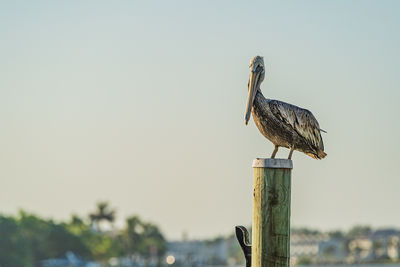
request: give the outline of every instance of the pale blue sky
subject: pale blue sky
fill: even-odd
[[[252,158],[270,156],[273,146],[259,132],[252,121],[245,128],[244,115],[250,58],[258,54],[265,57],[267,72],[262,88],[264,96],[289,102],[311,110],[328,133],[323,136],[328,157],[319,162],[297,152],[294,156],[292,199],[292,225],[316,227],[320,229],[346,228],[356,223],[370,224],[374,226],[400,226],[400,215],[398,211],[400,179],[397,168],[399,159],[400,71],[400,2],[396,1],[247,1],[4,1],[0,3],[0,213],[15,214],[19,208],[61,220],[69,218],[71,213],[86,215],[98,200],[108,200],[118,209],[119,223],[128,215],[135,213],[159,224],[169,238],[179,238],[184,230],[192,237],[205,237],[230,233],[236,224],[251,224],[252,186]],[[283,149],[278,156],[286,158],[288,151]]]

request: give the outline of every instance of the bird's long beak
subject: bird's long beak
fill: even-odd
[[[245,120],[245,124],[247,125],[251,115],[251,110],[253,105],[254,99],[256,95],[258,81],[260,74],[260,73],[255,71],[251,71],[248,84],[248,94],[246,107]]]

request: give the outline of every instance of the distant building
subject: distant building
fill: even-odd
[[[321,242],[327,239],[327,236],[322,234],[292,234],[290,244],[291,263],[296,264],[299,258],[308,258],[312,259],[318,256],[320,242]]]
[[[381,229],[375,231],[370,237],[373,246],[374,254],[375,259],[390,259],[394,261],[398,260],[400,255],[399,251],[400,247],[399,246],[400,232],[395,229]]]
[[[291,265],[306,261],[316,264],[343,264],[380,262],[389,260],[396,261],[400,260],[400,231],[393,229],[381,229],[371,233],[356,237],[350,237],[343,235],[332,235],[324,234],[314,231],[307,231],[292,233],[290,243],[291,261]],[[210,265],[235,265],[244,263],[244,257],[234,236],[226,239],[221,238],[210,241],[189,241],[169,242],[166,256],[172,255],[176,261],[176,267],[180,266],[191,267],[200,267]]]
[[[318,245],[318,261],[321,262],[343,262],[347,254],[346,249],[346,244],[344,239],[342,238],[331,238],[329,239],[320,241]]]
[[[400,241],[400,232],[395,229],[388,228],[384,229],[377,230],[367,236],[360,237],[350,240],[348,244],[348,248],[349,252],[346,260],[348,263],[371,262],[376,262],[390,260],[395,261],[399,260],[400,252],[399,239]]]

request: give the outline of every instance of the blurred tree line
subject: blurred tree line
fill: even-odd
[[[113,257],[139,257],[144,260],[155,259],[160,262],[166,250],[166,240],[157,226],[151,223],[142,221],[138,216],[127,217],[125,229],[115,230],[112,224],[115,219],[115,210],[111,209],[107,202],[99,202],[97,206],[97,210],[89,215],[86,219],[73,215],[69,222],[56,222],[22,211],[16,216],[6,216],[0,215],[0,267],[39,267],[41,260],[64,257],[66,252],[70,251],[86,260],[91,260],[99,262],[104,262]],[[111,228],[106,231],[101,228],[102,222],[108,222]]]
[[[356,225],[352,227],[346,232],[347,231],[335,230],[326,232],[330,238],[334,238],[353,239],[359,237],[366,236],[370,235],[373,231],[371,227],[367,225]],[[324,234],[324,232],[314,229],[303,227],[299,227],[301,228],[292,228],[291,230],[291,234],[315,235],[319,235]]]

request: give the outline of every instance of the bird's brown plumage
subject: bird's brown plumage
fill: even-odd
[[[323,142],[320,131],[321,131],[318,122],[310,111],[281,101],[274,100],[270,100],[270,104],[273,114],[284,123],[288,125],[295,131],[314,149],[313,153],[310,152],[306,154],[314,158],[321,159],[327,155],[324,151],[324,147]]]
[[[321,130],[317,120],[310,111],[291,104],[276,100],[266,99],[261,92],[260,85],[264,78],[265,74],[264,62],[262,57],[256,56],[251,60],[250,67],[251,71],[249,81],[249,92],[247,102],[245,121],[247,125],[251,113],[255,123],[261,133],[275,145],[275,150],[271,157],[275,157],[278,147],[284,147],[292,149],[288,157],[291,158],[293,150],[297,150],[317,159],[322,159],[327,155],[324,151],[324,147],[321,135]]]

